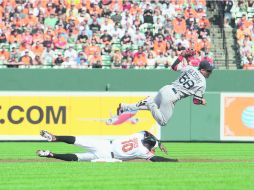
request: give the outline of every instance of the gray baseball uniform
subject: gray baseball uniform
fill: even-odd
[[[157,94],[154,98],[148,98],[136,104],[123,104],[122,106],[124,111],[129,110],[150,110],[153,116],[158,123],[162,126],[166,125],[173,113],[174,106],[177,101],[183,98],[193,95],[200,99],[202,98],[206,88],[206,81],[205,77],[201,74],[199,70],[191,66],[182,67],[182,68],[178,67],[178,71],[181,71],[181,74],[178,79],[171,84],[172,85],[167,85],[161,88]]]

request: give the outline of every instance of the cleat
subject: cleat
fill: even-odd
[[[117,113],[118,117],[120,115],[124,112],[124,110],[121,103],[120,103],[117,109]]]
[[[41,136],[47,139],[47,141],[51,142],[56,140],[54,135],[51,134],[45,130],[41,130],[40,133]]]
[[[119,104],[117,110],[116,109],[116,114],[119,115],[122,113],[122,108],[121,110],[122,106],[123,105]]]
[[[52,157],[53,154],[48,150],[37,150],[36,153],[39,157]]]
[[[137,107],[148,106],[149,103],[151,103],[151,99],[150,96],[147,96],[146,98],[137,103]]]

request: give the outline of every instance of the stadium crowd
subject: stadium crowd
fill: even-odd
[[[241,58],[241,63],[240,63],[243,69],[248,70],[254,70],[254,1],[252,0],[240,0],[238,1],[226,0],[225,13],[225,21],[226,27],[231,23],[232,25],[232,19],[234,22],[233,24],[236,29],[236,38],[240,56]]]
[[[189,63],[195,66],[202,60],[206,59],[212,62],[210,31],[210,23],[206,15],[206,0],[200,0],[89,0],[0,0],[0,67],[29,67],[82,68],[168,68],[183,49],[192,48],[196,50],[197,54]]]

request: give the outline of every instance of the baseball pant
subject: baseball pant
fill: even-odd
[[[147,98],[147,99],[134,104],[127,104],[123,105],[125,106],[124,110],[130,110],[134,111],[135,110],[150,110],[154,118],[157,122],[159,124],[162,126],[165,126],[171,117],[173,113],[174,105],[176,100],[175,93],[172,89],[174,88],[170,85],[165,85],[167,86],[162,87],[154,98]],[[144,103],[142,102],[147,101]]]

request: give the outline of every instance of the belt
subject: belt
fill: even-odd
[[[172,90],[176,95],[177,93],[177,92],[175,88],[172,88]]]
[[[111,157],[114,158],[114,154],[115,153],[111,152]]]
[[[111,152],[111,157],[114,158],[114,154],[115,153]],[[114,143],[113,142],[113,140],[110,140],[110,144]]]

